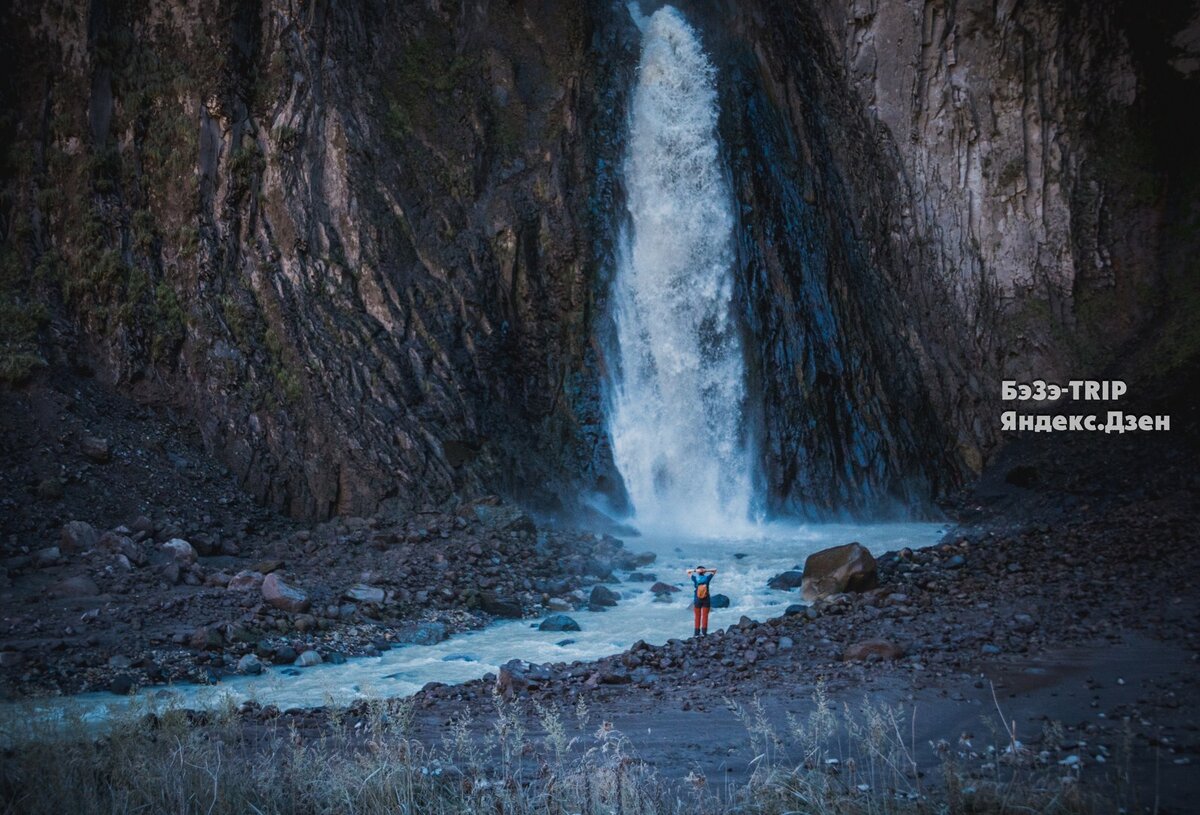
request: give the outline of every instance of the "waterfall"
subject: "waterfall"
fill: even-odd
[[[667,531],[712,535],[746,528],[753,509],[753,468],[745,425],[746,377],[742,345],[732,312],[734,204],[721,160],[717,131],[718,109],[714,70],[693,28],[676,9],[667,6],[645,19],[633,11],[643,36],[623,171],[629,213],[621,232],[613,295],[618,365],[610,382],[609,421],[615,460],[622,475],[640,526]]]

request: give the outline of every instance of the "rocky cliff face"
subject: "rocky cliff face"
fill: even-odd
[[[409,506],[498,488],[545,502],[565,485],[613,484],[595,394],[594,356],[589,348],[594,278],[587,225],[595,170],[616,122],[601,116],[607,68],[592,58],[593,24],[582,5],[407,3],[308,4],[224,2],[184,3],[17,4],[9,34],[13,49],[26,56],[9,87],[13,216],[21,222],[5,246],[15,274],[58,314],[53,345],[140,395],[190,403],[207,443],[263,501],[296,515],[365,514],[390,501]]]
[[[496,490],[546,506],[594,490],[621,497],[599,405],[613,225],[622,208],[617,168],[637,36],[622,5],[603,2],[290,3],[207,0],[192,4],[97,0],[89,4],[16,2],[5,20],[4,118],[4,240],[0,274],[4,378],[18,381],[44,361],[90,369],[142,398],[188,405],[208,445],[264,503],[307,518],[415,506]],[[1193,353],[1198,343],[1186,320],[1190,262],[1165,231],[1189,226],[1192,177],[1166,123],[1196,91],[1186,58],[1167,64],[1170,40],[1188,21],[1180,8],[1140,23],[1125,4],[1097,0],[1085,14],[1070,4],[947,2],[761,3],[683,4],[717,58],[729,168],[741,203],[739,292],[760,412],[758,433],[774,510],[788,512],[879,511],[928,499],[979,466],[997,439],[999,378],[1092,375],[1164,318],[1160,342]]]

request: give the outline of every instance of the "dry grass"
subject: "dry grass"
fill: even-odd
[[[812,711],[804,719],[789,716],[781,732],[757,700],[746,707],[729,704],[745,725],[754,769],[747,783],[714,789],[696,772],[679,781],[663,779],[638,758],[629,740],[606,722],[593,723],[584,701],[571,711],[534,703],[529,708],[499,699],[484,735],[465,717],[449,723],[437,744],[412,739],[412,703],[398,699],[369,704],[365,715],[333,711],[317,736],[284,726],[251,727],[231,705],[198,720],[183,709],[119,718],[100,735],[80,721],[46,727],[26,720],[5,722],[6,747],[0,767],[0,811],[27,813],[257,813],[430,813],[523,813],[543,815],[715,815],[719,813],[849,815],[920,813],[1069,813],[1118,810],[1084,795],[1076,779],[1063,779],[1061,768],[1039,769],[1004,727],[995,746],[969,760],[943,743],[921,747],[944,753],[943,769],[929,780],[918,773],[917,748],[901,711],[864,704],[860,710],[835,709],[819,690]]]

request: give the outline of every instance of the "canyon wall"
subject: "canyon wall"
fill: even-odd
[[[420,507],[496,490],[550,510],[595,492],[624,501],[605,431],[600,391],[610,335],[607,294],[623,197],[618,169],[638,40],[623,4],[601,2],[287,2],[272,0],[15,2],[4,19],[3,246],[0,262],[0,375],[23,383],[49,363],[94,373],[140,399],[186,406],[211,449],[263,503],[302,518]],[[1124,357],[1168,372],[1200,347],[1188,317],[1195,303],[1192,152],[1181,146],[1198,106],[1185,4],[1138,17],[1131,3],[840,2],[680,3],[715,58],[722,104],[721,134],[740,211],[738,289],[770,509],[780,514],[881,514],[925,505],[979,468],[998,443],[999,379],[1096,375]]]

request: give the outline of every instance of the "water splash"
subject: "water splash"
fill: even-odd
[[[733,202],[721,161],[717,133],[718,108],[714,69],[692,27],[677,10],[669,6],[637,21],[642,31],[642,51],[631,106],[630,130],[623,170],[629,215],[622,233],[613,296],[619,370],[611,388],[609,424],[616,461],[633,504],[639,527],[703,535],[737,533],[749,526],[753,507],[753,467],[745,425],[745,364],[738,328],[732,316]]]

